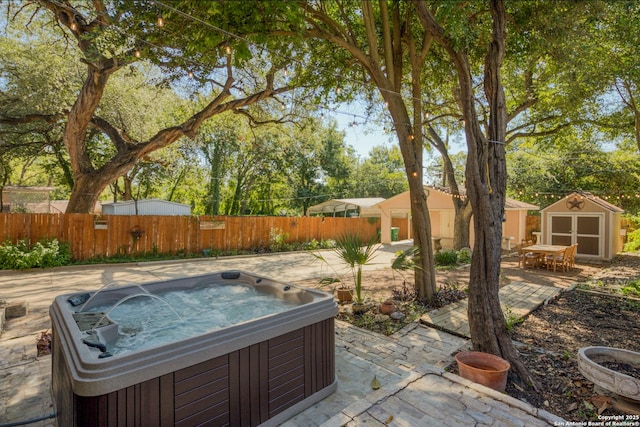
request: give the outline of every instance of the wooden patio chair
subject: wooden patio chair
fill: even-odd
[[[569,259],[570,261],[571,251],[572,247],[571,246],[566,249],[560,254],[547,255],[544,260],[544,264],[545,264],[548,271],[552,266],[554,273],[557,269],[559,266],[562,270],[564,272],[569,270],[570,264]]]
[[[523,239],[521,245],[518,249],[518,267],[530,267],[535,268],[539,266],[540,262],[540,255],[526,250],[527,246],[531,246],[531,241],[528,242]]]
[[[570,251],[568,263],[568,269],[576,268],[575,267],[575,256],[577,252],[578,243],[574,243],[570,248]]]
[[[523,264],[525,268],[527,267],[536,268],[540,266],[542,262],[542,258],[541,254],[530,252],[526,252],[525,250],[525,253],[523,257]]]
[[[520,267],[524,265],[524,256],[526,252],[525,248],[527,244],[526,240],[522,240],[520,245],[518,248],[518,267]]]

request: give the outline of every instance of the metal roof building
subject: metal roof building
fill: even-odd
[[[102,214],[117,215],[191,215],[191,208],[189,205],[173,202],[157,199],[144,199],[142,200],[134,200],[119,202],[102,204]]]
[[[340,216],[380,217],[380,208],[374,206],[386,199],[382,198],[352,198],[350,199],[332,199],[308,208],[307,213],[309,215]]]

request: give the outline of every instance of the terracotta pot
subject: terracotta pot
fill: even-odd
[[[507,376],[510,366],[509,362],[495,355],[487,353],[470,351],[471,352],[461,352],[455,355],[459,373],[462,377],[491,388],[502,393],[506,388]]]
[[[390,301],[384,301],[384,302],[380,304],[379,310],[381,314],[389,315],[390,314],[396,311],[397,311],[397,309],[394,303]]]
[[[352,306],[352,312],[355,314],[361,314],[367,311],[367,305],[363,303],[353,303]]]
[[[337,297],[339,302],[349,302],[353,300],[352,290],[348,288],[337,288]]]

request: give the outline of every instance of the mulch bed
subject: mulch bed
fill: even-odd
[[[582,375],[577,366],[577,352],[583,346],[608,346],[640,352],[640,301],[576,289],[563,293],[554,301],[530,314],[524,322],[514,327],[511,337],[519,343],[518,347],[523,361],[544,389],[540,394],[518,381],[510,381],[507,386],[507,394],[553,413],[569,421],[586,421],[597,419],[597,415],[619,415],[623,413],[611,408],[608,400],[595,391],[593,384]]]

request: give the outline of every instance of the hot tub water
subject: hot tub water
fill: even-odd
[[[178,341],[257,318],[285,311],[300,304],[278,298],[272,294],[262,293],[250,286],[212,284],[208,286],[185,290],[164,292],[156,294],[145,293],[127,296],[115,304],[91,307],[87,312],[102,312],[118,325],[119,340],[107,346],[110,353],[114,355],[140,350]]]

